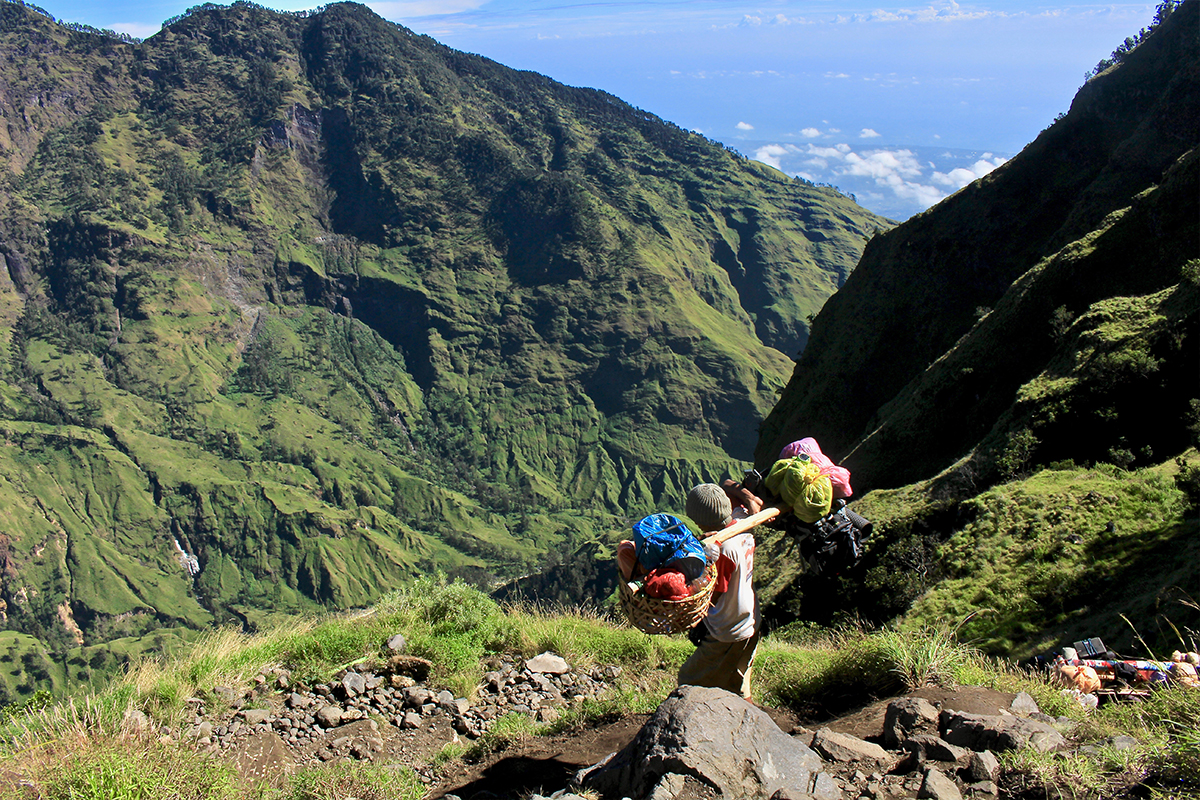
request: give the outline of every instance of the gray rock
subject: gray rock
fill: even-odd
[[[674,800],[683,793],[685,786],[685,779],[683,775],[669,773],[663,776],[647,798],[647,800]]]
[[[1014,715],[1028,717],[1034,714],[1041,714],[1040,709],[1034,699],[1027,693],[1023,691],[1018,693],[1010,705],[1009,709]]]
[[[1067,740],[1050,725],[1033,720],[1010,716],[1006,717],[970,714],[963,712],[943,711],[940,718],[943,739],[952,744],[978,751],[986,750],[1003,751],[1031,747],[1040,752],[1049,752],[1063,747]]]
[[[232,705],[240,699],[238,693],[232,688],[224,686],[214,686],[212,691],[218,698],[227,704]]]
[[[1124,750],[1138,747],[1140,744],[1138,740],[1127,735],[1119,735],[1107,739],[1105,743],[1110,747],[1116,750]]]
[[[936,768],[929,768],[926,773],[917,795],[918,798],[929,798],[933,800],[962,800],[962,795],[954,780]]]
[[[894,749],[910,735],[924,733],[936,734],[938,730],[939,710],[928,701],[922,698],[906,697],[893,700],[886,709],[883,736],[884,745],[890,749]]]
[[[434,700],[437,706],[447,711],[451,711],[455,699],[453,694],[447,690],[441,690],[436,696]]]
[[[285,702],[289,708],[303,708],[308,706],[310,702],[309,699],[297,693],[294,692],[290,693]]]
[[[799,741],[807,747],[812,747],[815,736],[815,732],[802,726],[794,726],[790,735],[794,738]]]
[[[334,705],[326,705],[321,707],[316,711],[315,720],[324,728],[332,728],[341,725],[343,714],[343,709]]]
[[[401,693],[405,705],[412,708],[419,708],[431,701],[432,695],[429,690],[418,686],[404,688]]]
[[[921,761],[927,760],[950,763],[962,766],[968,765],[972,751],[965,748],[949,744],[940,738],[930,734],[917,734],[908,738],[902,745],[903,749],[916,753]]]
[[[145,733],[151,730],[153,726],[151,719],[142,711],[135,709],[130,709],[125,712],[124,719],[124,726],[126,730],[135,733]]]
[[[979,794],[998,795],[999,789],[997,783],[990,781],[985,781],[972,784],[968,787],[974,793]]]
[[[407,642],[405,638],[402,634],[398,633],[390,637],[386,644],[386,648],[390,654],[403,654],[407,648]]]
[[[610,796],[644,798],[669,774],[689,775],[714,789],[726,800],[749,798],[766,800],[781,788],[797,796],[809,795],[819,800],[840,800],[842,794],[830,776],[823,772],[820,758],[811,750],[780,731],[768,715],[731,693],[707,687],[681,686],[664,701],[628,746],[581,776],[585,786]]]
[[[564,659],[557,655],[549,652],[544,652],[525,662],[525,668],[532,673],[539,674],[543,673],[556,674],[561,674],[570,671],[570,667]]]
[[[828,760],[840,762],[853,762],[864,761],[878,763],[892,761],[892,756],[880,746],[846,734],[834,732],[827,728],[819,728],[813,739],[812,749]]]
[[[356,697],[366,691],[366,680],[364,676],[356,672],[346,672],[340,683],[341,689],[345,697],[350,698]]]
[[[402,718],[400,727],[404,729],[415,729],[420,727],[422,719],[421,715],[415,712],[409,711],[404,713]]]
[[[239,712],[239,716],[249,725],[254,725],[266,722],[271,716],[271,711],[264,709],[244,709]]]
[[[973,753],[969,762],[963,772],[964,779],[972,783],[987,782],[996,782],[1000,772],[1000,765],[998,759],[991,751],[985,751]]]

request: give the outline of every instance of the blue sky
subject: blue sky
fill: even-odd
[[[1087,70],[1154,18],[1155,2],[1078,3],[1000,2],[821,0],[746,3],[733,0],[661,0],[577,2],[566,0],[388,0],[366,3],[383,16],[460,50],[478,53],[515,68],[533,70],[570,85],[600,88],[684,128],[695,130],[794,175],[839,186],[871,209],[899,219],[916,213],[1015,154],[1069,105]],[[92,2],[43,0],[43,8],[58,18],[146,37],[194,2],[119,0]],[[289,10],[311,7],[311,3],[286,0],[263,5]]]

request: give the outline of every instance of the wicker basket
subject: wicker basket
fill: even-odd
[[[684,632],[692,628],[704,618],[708,611],[716,575],[716,562],[709,562],[706,568],[706,582],[697,592],[688,597],[677,600],[666,600],[648,596],[639,588],[631,585],[618,574],[619,597],[622,608],[633,626],[648,634],[668,634]]]

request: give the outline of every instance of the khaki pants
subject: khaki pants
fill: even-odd
[[[695,651],[681,667],[678,678],[678,684],[720,688],[738,694],[747,700],[751,699],[751,669],[760,637],[757,633],[747,639],[730,643],[720,642],[708,636],[702,640]]]

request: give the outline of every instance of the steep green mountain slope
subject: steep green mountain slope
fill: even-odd
[[[1181,647],[1176,630],[1199,626],[1200,573],[1196,569],[1195,469],[1200,433],[1200,133],[1200,2],[1187,0],[1117,65],[1086,83],[1069,112],[1008,164],[924,214],[874,239],[847,285],[827,304],[780,403],[765,423],[757,454],[765,462],[784,441],[813,434],[852,470],[861,512],[878,522],[878,533],[860,569],[832,579],[801,578],[786,541],[767,541],[764,594],[775,601],[775,618],[831,621],[851,613],[872,623],[904,617],[912,624],[971,621],[961,632],[996,653],[1027,655],[1058,642],[1096,635],[1133,653],[1133,625],[1154,646]]]
[[[312,13],[278,14],[247,3],[197,7],[141,44],[65,27],[17,2],[0,2],[0,141],[8,166],[0,185],[0,329],[9,345],[0,357],[0,506],[4,514],[0,582],[11,669],[0,674],[8,689],[25,691],[46,678],[86,679],[159,630],[160,646],[214,621],[253,624],[271,612],[360,605],[413,575],[438,569],[475,577],[523,572],[544,562],[547,550],[608,538],[634,515],[678,507],[688,486],[738,468],[807,334],[806,320],[847,279],[869,235],[890,225],[835,192],[790,179],[597,91],[571,88],[438,45],[346,2]]]
[[[1080,334],[1099,323],[1089,309],[1109,298],[1152,294],[1179,283],[1182,263],[1197,256],[1195,168],[1186,156],[1197,145],[1200,102],[1197,3],[1187,1],[1118,66],[1090,80],[1079,92],[1069,111],[1012,160],[929,211],[872,240],[852,278],[816,318],[813,342],[805,351],[782,398],[765,423],[756,458],[765,462],[782,444],[801,435],[814,435],[853,470],[861,488],[896,486],[932,476],[969,452],[1019,398],[1020,387],[1048,368],[1058,375],[1076,360]],[[1072,442],[1041,449],[1039,459],[1099,457],[1115,446],[1167,455],[1183,448],[1183,412],[1196,392],[1195,339],[1167,346],[1161,370],[1121,369],[1105,377],[1102,364],[1091,371],[1095,381],[1076,385],[1078,398],[1055,412],[1059,432],[1047,435]],[[1107,377],[1121,384],[1111,402],[1093,395]],[[986,473],[995,470],[993,458],[978,466]],[[1184,310],[1171,325],[1191,318]],[[1003,438],[1013,423],[994,433]]]

